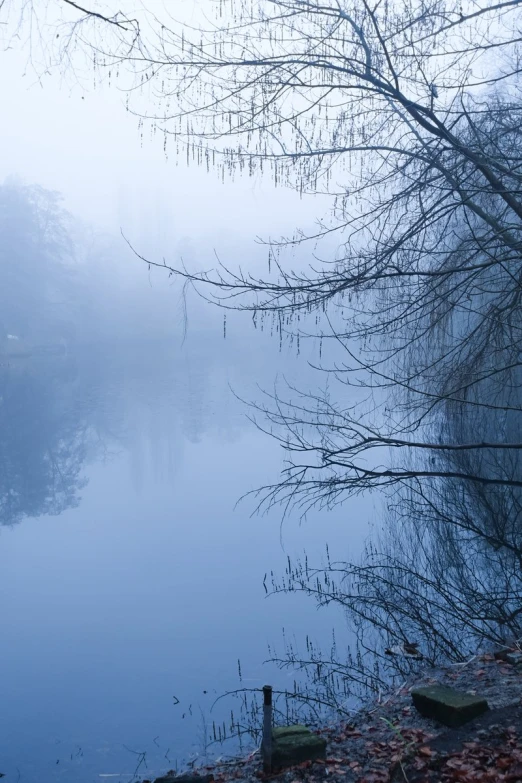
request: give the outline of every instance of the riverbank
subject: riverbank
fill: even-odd
[[[522,783],[522,666],[495,659],[490,653],[476,656],[466,663],[427,670],[422,676],[405,682],[395,691],[363,708],[349,721],[321,729],[317,732],[327,740],[327,760],[320,762],[306,762],[270,776],[263,776],[259,754],[255,753],[246,758],[219,763],[197,770],[200,774],[217,783],[253,783],[263,778],[281,783],[370,783],[438,783],[456,781],[463,783]],[[490,711],[460,729],[449,730],[444,726],[420,715],[412,705],[411,692],[412,688],[435,684],[446,685],[487,699]],[[168,776],[156,779],[157,783],[182,779]]]

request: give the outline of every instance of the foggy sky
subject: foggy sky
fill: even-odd
[[[17,51],[15,39],[3,53],[0,74],[0,96],[4,121],[0,127],[0,142],[3,153],[0,160],[0,183],[8,176],[18,176],[29,184],[34,183],[63,193],[66,208],[79,218],[114,235],[122,228],[129,237],[140,242],[140,249],[173,263],[179,259],[179,243],[195,242],[205,249],[207,269],[215,264],[214,248],[224,260],[236,260],[249,269],[258,264],[266,268],[266,251],[254,245],[255,236],[272,237],[291,234],[296,226],[309,228],[326,207],[313,198],[300,199],[297,193],[285,187],[274,188],[269,178],[237,176],[233,182],[221,183],[217,173],[192,165],[188,168],[182,158],[177,166],[173,149],[165,160],[162,135],[158,134],[152,139],[146,127],[142,147],[137,119],[125,110],[124,93],[114,87],[94,86],[89,75],[80,84],[70,71],[56,69],[46,74],[40,66],[29,63],[27,46]]]

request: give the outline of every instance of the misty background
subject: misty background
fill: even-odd
[[[329,513],[313,513],[304,526],[295,514],[281,524],[281,510],[254,517],[254,497],[235,505],[240,496],[276,479],[282,465],[282,448],[247,420],[248,409],[235,395],[254,400],[278,378],[311,390],[325,381],[306,361],[318,358],[313,340],[297,349],[270,336],[270,326],[255,329],[248,314],[228,313],[225,337],[222,312],[166,276],[138,259],[122,236],[147,257],[203,270],[217,265],[216,257],[254,272],[267,268],[266,248],[254,240],[313,224],[319,206],[261,178],[240,178],[224,184],[212,173],[166,158],[159,139],[143,139],[119,92],[105,88],[90,90],[35,73],[20,53],[8,49],[0,75],[2,110],[0,177],[0,430],[0,588],[2,595],[1,770],[10,779],[96,781],[100,773],[127,780],[136,767],[136,753],[147,751],[148,776],[203,755],[211,722],[230,715],[229,701],[210,707],[218,695],[239,686],[239,659],[243,685],[287,685],[296,674],[264,665],[269,644],[282,647],[284,638],[309,636],[328,648],[333,626],[341,643],[345,627],[340,612],[319,612],[303,595],[265,597],[264,574],[284,571],[288,556],[306,552],[320,559],[327,541],[341,558],[359,553],[373,512],[369,502],[359,501]]]

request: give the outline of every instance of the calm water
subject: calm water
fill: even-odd
[[[307,550],[310,558],[320,561],[326,539],[339,558],[358,552],[364,535],[367,509],[360,504],[328,515],[313,514],[303,527],[291,518],[280,532],[280,512],[252,518],[253,501],[234,506],[239,495],[277,477],[282,449],[250,423],[229,387],[248,397],[256,396],[255,382],[270,387],[277,371],[310,386],[316,376],[290,353],[279,353],[276,344],[255,333],[243,339],[195,332],[186,341],[86,347],[63,359],[18,360],[0,368],[0,514],[0,585],[2,600],[0,631],[0,768],[7,782],[131,780],[143,751],[147,757],[137,776],[152,776],[203,753],[206,725],[227,715],[234,703],[222,702],[209,712],[216,695],[240,686],[237,663],[240,658],[244,686],[290,685],[294,675],[264,664],[268,642],[282,650],[281,630],[302,639],[306,633],[327,647],[333,624],[342,638],[342,615],[318,612],[304,596],[266,596],[262,584],[265,571],[284,572],[287,555]]]

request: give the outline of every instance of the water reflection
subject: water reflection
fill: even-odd
[[[57,515],[78,505],[81,491],[85,484],[82,470],[89,448],[89,424],[72,392],[74,384],[74,371],[69,363],[44,363],[39,368],[12,360],[0,367],[0,498],[0,523],[6,525],[18,523],[25,517],[36,517],[44,515]]]
[[[13,361],[2,369],[2,534],[0,538],[0,588],[3,599],[0,695],[0,769],[10,781],[99,780],[102,772],[129,781],[136,759],[131,751],[145,751],[150,777],[201,750],[208,721],[229,716],[230,703],[208,713],[217,694],[238,686],[237,659],[241,658],[244,682],[257,687],[266,679],[281,685],[294,675],[263,668],[268,642],[277,642],[282,627],[329,640],[333,616],[317,614],[312,604],[293,596],[266,602],[262,582],[266,570],[284,568],[287,555],[279,548],[279,515],[250,519],[251,504],[233,508],[240,494],[276,477],[282,457],[280,448],[250,425],[229,387],[254,397],[257,382],[269,386],[278,370],[291,377],[297,371],[293,354],[278,354],[278,346],[255,335],[226,339],[212,333],[190,335],[184,347],[174,341],[85,345],[71,356]],[[325,540],[338,540],[343,554],[358,548],[357,535],[346,542],[344,511],[301,528],[294,522],[285,529],[285,547],[318,552]],[[300,379],[306,384],[306,371],[299,365]]]
[[[132,455],[133,486],[142,488],[145,472],[150,471],[159,482],[172,477],[183,456],[184,442],[198,444],[205,433],[212,432],[226,442],[233,440],[247,423],[226,385],[234,376],[233,367],[216,362],[215,337],[202,335],[194,338],[189,349],[182,351],[173,341],[107,344],[80,347],[73,357],[4,357],[0,367],[0,524],[7,525],[18,523],[24,518],[59,514],[78,505],[87,480],[84,468],[90,463],[115,457],[123,448]],[[235,345],[234,362],[241,360]]]

